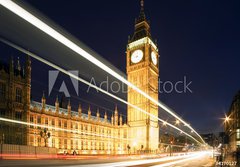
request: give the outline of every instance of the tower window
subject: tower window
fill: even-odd
[[[4,83],[0,83],[0,101],[4,101],[6,96],[6,85]]]
[[[16,88],[16,102],[21,103],[22,103],[22,89],[18,88]]]
[[[17,112],[15,113],[15,117],[17,120],[21,120],[22,118],[22,113],[21,112]]]

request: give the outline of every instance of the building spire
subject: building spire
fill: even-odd
[[[144,10],[144,0],[140,0],[140,12],[139,16],[135,19],[135,30],[133,35],[129,41],[129,43],[133,42],[145,37],[149,37],[151,39],[150,27],[149,23],[146,18]]]
[[[21,67],[19,58],[18,56],[17,65],[17,70],[20,71],[21,71]]]
[[[140,14],[137,20],[136,19],[136,23],[140,23],[141,22],[146,21],[146,19],[144,9],[144,0],[140,0],[140,4],[141,8],[140,10]]]
[[[141,11],[144,11],[144,0],[141,0],[140,3],[141,7]]]

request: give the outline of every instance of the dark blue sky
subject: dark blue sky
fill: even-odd
[[[145,0],[145,13],[150,23],[153,38],[157,39],[160,55],[160,77],[162,81],[168,81],[176,82],[186,76],[189,81],[192,81],[191,88],[194,93],[178,94],[174,93],[168,94],[160,94],[160,99],[174,110],[200,132],[215,132],[221,130],[220,118],[228,111],[232,99],[234,95],[240,88],[239,66],[240,58],[240,1],[236,0],[186,0],[182,1],[176,0]],[[27,0],[28,3],[65,29],[71,34],[94,50],[122,71],[125,72],[125,63],[126,59],[125,52],[127,43],[128,35],[132,35],[134,28],[134,19],[139,15],[140,5],[138,0],[122,0],[117,1],[113,0],[97,1],[90,0],[86,1],[67,1],[53,0],[49,1],[35,0]],[[2,51],[7,54],[9,51]]]

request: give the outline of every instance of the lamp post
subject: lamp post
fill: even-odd
[[[51,135],[49,131],[48,133],[46,128],[44,128],[44,130],[40,132],[41,139],[42,138],[43,138],[45,143],[45,147],[47,147],[47,139],[51,137]]]
[[[222,141],[221,152],[221,161],[223,161],[223,159],[225,156],[223,158],[223,149],[225,141],[224,142],[225,135],[226,137],[225,133],[223,134],[221,134]],[[225,127],[226,125],[226,130],[229,130],[227,128],[227,124],[230,122],[231,118],[229,116],[225,115],[224,121]],[[229,131],[231,134],[232,129],[230,129]]]
[[[137,144],[135,140],[133,143],[134,151],[134,155],[136,152],[136,146]]]

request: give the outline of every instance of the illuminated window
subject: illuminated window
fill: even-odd
[[[64,128],[67,128],[67,121],[65,121],[64,124]]]
[[[41,124],[41,117],[39,115],[37,118],[37,123],[40,124]]]
[[[240,129],[237,129],[237,139],[240,139]]]
[[[124,134],[123,138],[127,138],[127,132],[128,131],[124,130]]]
[[[48,118],[45,118],[45,124],[48,125]]]
[[[73,150],[73,140],[71,140],[71,147]]]
[[[30,115],[30,122],[33,123],[34,121],[33,115]]]
[[[34,123],[34,119],[33,115],[30,115],[30,123]],[[30,128],[33,128],[32,124],[31,126],[30,124]]]
[[[34,141],[34,137],[32,136],[30,136],[30,141],[32,145]]]
[[[41,124],[41,117],[39,115],[37,118],[37,124]],[[40,129],[40,127],[37,128]]]
[[[52,126],[55,126],[55,119],[52,119]]]
[[[82,140],[81,142],[81,150],[83,150],[83,146],[84,142]]]
[[[61,120],[58,121],[58,126],[61,127]]]
[[[52,138],[52,147],[55,147],[55,138]]]
[[[67,139],[64,139],[64,147],[66,150],[67,146]]]
[[[22,103],[22,89],[18,88],[16,88],[16,102],[21,103]]]
[[[39,136],[37,140],[38,142],[38,146],[41,146],[41,138]]]
[[[76,143],[76,149],[78,149],[78,141],[77,139],[75,145]]]

